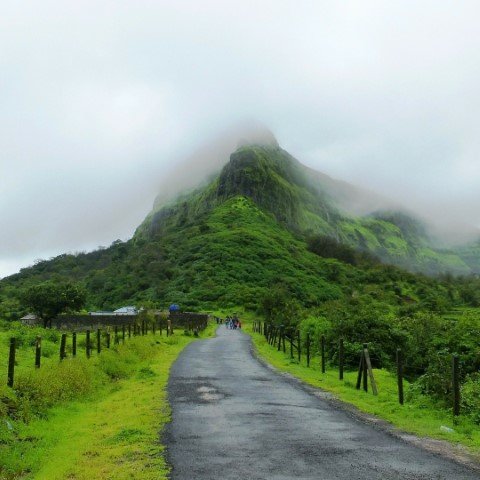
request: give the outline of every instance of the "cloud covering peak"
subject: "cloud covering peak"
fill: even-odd
[[[475,1],[444,2],[312,1],[301,2],[270,0],[263,2],[181,1],[68,2],[49,0],[42,2],[6,2],[0,17],[0,204],[0,275],[10,273],[38,258],[92,247],[130,236],[145,216],[158,192],[190,154],[229,127],[253,118],[272,129],[283,147],[308,166],[377,192],[438,221],[455,233],[459,222],[480,225],[480,136],[478,130],[480,67],[479,6]],[[184,175],[193,181],[216,160],[205,153]]]

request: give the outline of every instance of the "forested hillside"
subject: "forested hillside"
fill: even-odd
[[[235,151],[218,176],[205,186],[187,193],[168,204],[156,206],[128,242],[115,242],[108,248],[76,255],[67,254],[37,264],[1,281],[2,312],[22,313],[16,300],[18,292],[27,285],[47,280],[72,280],[86,286],[89,308],[111,308],[123,303],[166,305],[173,301],[191,309],[238,306],[255,309],[259,307],[266,292],[277,286],[286,290],[291,298],[305,307],[313,307],[327,300],[344,299],[366,294],[392,308],[412,308],[428,304],[434,309],[444,308],[449,304],[476,303],[472,279],[454,280],[450,277],[440,280],[406,271],[434,274],[445,272],[468,274],[480,265],[473,246],[463,250],[461,257],[453,252],[434,250],[422,223],[404,213],[396,211],[379,211],[363,217],[355,217],[340,208],[334,198],[332,184],[327,190],[310,171],[278,146],[243,146]],[[384,264],[395,264],[405,269]]]

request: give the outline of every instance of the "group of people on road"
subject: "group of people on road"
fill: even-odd
[[[241,323],[238,317],[236,315],[232,317],[227,316],[225,322],[227,328],[232,330],[241,329]]]
[[[218,317],[214,317],[216,321],[217,324],[221,324],[225,323],[226,328],[234,330],[243,328],[242,327],[241,322],[237,316],[237,315],[232,316],[234,317],[227,316],[224,321],[222,318]]]

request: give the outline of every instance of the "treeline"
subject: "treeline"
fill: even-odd
[[[410,312],[404,312],[400,309],[390,308],[384,303],[366,295],[354,296],[347,301],[328,301],[316,309],[305,311],[288,294],[283,288],[279,287],[266,296],[263,302],[265,318],[269,322],[300,330],[302,338],[318,339],[323,335],[326,340],[327,359],[333,365],[338,365],[339,339],[343,339],[345,365],[353,369],[357,368],[359,355],[364,343],[368,343],[373,368],[395,369],[396,352],[399,348],[403,351],[405,376],[412,384],[408,394],[412,397],[426,396],[444,407],[451,405],[452,387],[451,365],[453,354],[460,357],[460,377],[462,385],[462,410],[472,416],[476,423],[480,423],[480,349],[478,343],[480,331],[479,310],[466,308],[440,313],[416,308]],[[318,353],[319,344],[315,343],[311,346],[313,353]]]

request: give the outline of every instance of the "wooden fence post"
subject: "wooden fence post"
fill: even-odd
[[[35,348],[35,366],[36,368],[40,368],[41,362],[41,337],[39,336],[36,337]]]
[[[339,344],[339,380],[343,380],[344,378],[344,343],[343,339],[340,339]]]
[[[106,334],[106,344],[108,350],[110,347],[111,335],[108,331]]]
[[[76,357],[77,349],[77,334],[78,333],[74,332],[72,334],[72,356],[75,357]]]
[[[118,333],[118,327],[119,326],[115,325],[114,330],[114,343],[116,346],[119,342]]]
[[[7,384],[8,387],[13,387],[14,383],[14,373],[15,365],[16,343],[16,339],[14,338],[10,338],[9,355],[8,365]]]
[[[125,338],[126,328],[124,323],[122,326],[122,343],[124,344],[125,342]]]
[[[402,406],[404,403],[403,379],[403,361],[402,350],[398,348],[396,353],[397,373],[398,395],[399,402]]]
[[[453,392],[453,413],[454,417],[458,417],[460,414],[460,390],[459,359],[458,355],[454,355],[452,361],[452,370]]]
[[[325,373],[326,371],[325,352],[325,337],[323,334],[321,337],[321,369],[322,373]]]
[[[370,378],[370,381],[372,389],[373,395],[378,395],[378,393],[376,383],[373,375],[373,371],[369,354],[368,348],[368,344],[364,344],[364,354],[365,360],[366,372]],[[366,375],[364,372],[364,381],[366,385],[366,380],[365,379]],[[364,387],[366,392],[368,389],[368,387],[365,385]]]
[[[299,329],[297,332],[297,340],[298,344],[297,348],[298,358],[299,364],[301,361],[301,337]]]
[[[293,332],[291,332],[289,336],[290,348],[290,358],[292,359],[294,358],[293,349]]]
[[[99,329],[97,329],[97,353],[100,354],[101,352],[101,330]]]
[[[66,346],[66,335],[65,333],[61,335],[60,352],[60,360],[64,360],[66,357],[66,350],[65,352]]]
[[[363,352],[362,352],[364,360],[363,379],[362,384],[363,382],[363,388],[365,392],[368,392],[368,371],[366,363],[365,352],[365,351],[368,347],[368,344],[364,343],[366,344],[363,344]]]
[[[128,327],[128,337],[130,340],[131,336],[131,324],[129,324]]]
[[[364,356],[363,351],[362,349],[360,356],[360,360],[358,372],[356,385],[356,389],[359,390],[361,386],[362,376],[364,368]]]
[[[310,338],[309,333],[307,333],[306,340],[306,351],[307,367],[311,366],[310,365]]]
[[[91,348],[90,341],[90,330],[86,330],[86,355],[88,359],[90,356],[90,346]]]

